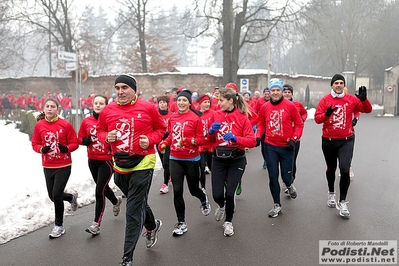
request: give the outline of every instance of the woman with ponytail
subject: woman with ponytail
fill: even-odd
[[[245,170],[247,162],[245,152],[245,148],[253,148],[256,144],[255,136],[249,119],[250,111],[244,101],[243,97],[234,89],[227,87],[220,89],[219,103],[220,110],[214,113],[209,131],[210,140],[214,142],[214,147],[212,165],[212,191],[213,197],[218,206],[215,212],[215,217],[216,221],[220,221],[225,217],[223,226],[224,230],[224,236],[231,236],[235,233],[232,221],[236,203],[235,196]]]

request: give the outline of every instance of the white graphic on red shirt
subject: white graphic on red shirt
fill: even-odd
[[[92,142],[91,148],[93,152],[97,152],[104,153],[104,147],[105,145],[98,140],[97,135],[96,125],[93,125],[90,129],[89,131]]]
[[[338,105],[334,106],[338,109],[334,111],[330,118],[330,122],[332,123],[333,129],[345,129],[346,127],[346,122],[345,124],[346,118],[346,114],[347,104],[346,102],[342,107],[342,105]]]
[[[279,135],[277,136],[283,136],[284,132],[282,120],[283,118],[284,109],[280,109],[282,110],[272,110],[272,111],[269,116],[270,120],[268,124],[268,128],[273,136]]]
[[[65,154],[60,152],[58,144],[59,144],[59,134],[62,133],[62,129],[58,130],[60,131],[52,132],[46,132],[46,134],[44,137],[45,142],[45,146],[50,146],[50,149],[48,153],[46,153],[46,156],[49,161],[56,159],[61,159],[59,158],[67,159],[69,158],[68,154]]]
[[[189,149],[186,145],[188,145],[187,141],[191,141],[192,140],[185,139],[184,132],[185,127],[188,125],[189,121],[184,121],[186,122],[176,122],[172,129],[172,138],[173,138],[172,142],[175,150],[186,150],[190,153],[194,153],[196,151],[192,149]],[[182,144],[183,139],[186,142],[185,145],[183,145]]]
[[[132,119],[130,120],[124,118],[121,118],[116,124],[117,136],[117,140],[119,140],[117,147],[116,145],[117,152],[128,152],[133,150],[133,146],[134,124],[134,118],[130,118]]]
[[[223,140],[224,135],[227,133],[232,131],[232,128],[235,123],[235,121],[231,121],[233,122],[223,122],[222,121],[221,126],[217,134],[217,140]],[[223,142],[219,144],[219,146],[223,146],[227,145],[231,143],[231,141],[223,141]]]

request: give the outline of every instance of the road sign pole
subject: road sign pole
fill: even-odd
[[[80,73],[80,67],[78,67],[76,74],[75,91],[76,95],[75,108],[75,131],[78,132],[79,128],[79,118],[78,111],[79,97],[78,93],[79,87],[78,81],[79,82],[78,74]]]

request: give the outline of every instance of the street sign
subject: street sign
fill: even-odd
[[[247,92],[249,89],[249,79],[240,79],[240,92]]]
[[[76,62],[77,60],[77,54],[75,53],[68,52],[62,51],[58,51],[58,59],[67,61],[71,61]]]
[[[66,65],[66,71],[74,71],[78,69],[78,67],[77,62],[66,62],[65,67]]]

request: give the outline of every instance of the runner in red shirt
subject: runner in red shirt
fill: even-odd
[[[363,85],[359,89],[359,93],[355,96],[349,94],[345,94],[344,90],[345,84],[345,78],[340,74],[335,74],[331,80],[331,93],[323,97],[317,106],[314,119],[316,123],[323,124],[322,131],[322,149],[325,159],[327,167],[326,174],[328,185],[328,193],[327,206],[331,208],[337,208],[341,217],[346,218],[350,218],[350,213],[348,209],[346,198],[350,183],[349,171],[353,155],[354,143],[354,136],[352,122],[353,112],[360,112],[369,113],[373,110],[371,104],[367,98],[367,89]],[[335,177],[337,165],[337,160],[339,163],[339,168],[341,175],[339,183],[340,194],[338,203],[336,202],[335,185]]]
[[[199,146],[203,144],[204,140],[202,129],[202,124],[199,117],[202,113],[192,108],[192,93],[188,90],[183,90],[178,93],[177,101],[178,111],[172,114],[169,120],[168,125],[169,136],[159,144],[159,149],[162,153],[168,145],[170,148],[170,169],[174,195],[174,204],[178,221],[175,226],[173,232],[173,236],[181,236],[188,230],[185,218],[185,204],[183,196],[184,179],[187,180],[188,187],[191,195],[199,199],[201,203],[200,207],[203,215],[208,216],[211,210],[211,207],[208,200],[207,194],[202,191],[199,186],[199,180],[200,176],[199,172],[200,158]]]
[[[233,217],[236,207],[235,195],[240,183],[246,167],[247,163],[245,152],[245,148],[253,148],[256,144],[256,140],[249,118],[250,112],[241,95],[235,90],[231,88],[224,88],[220,90],[220,96],[219,100],[220,110],[215,112],[210,122],[211,126],[209,130],[210,139],[214,144],[214,149],[212,163],[212,189],[213,197],[218,206],[215,212],[215,220],[220,221],[225,216],[223,227],[224,236],[230,236],[234,235],[234,228],[232,222]]]
[[[96,95],[93,100],[93,114],[83,119],[79,130],[78,137],[79,144],[87,146],[88,164],[91,174],[96,185],[95,190],[95,198],[96,198],[94,219],[86,230],[86,232],[96,235],[100,233],[100,228],[105,208],[106,202],[105,198],[109,199],[113,205],[113,212],[114,216],[118,216],[120,212],[120,206],[122,202],[122,197],[116,197],[114,193],[108,184],[112,177],[113,171],[112,156],[110,146],[108,143],[102,143],[98,140],[97,133],[97,124],[99,115],[108,102],[107,96],[101,95]]]
[[[47,99],[44,105],[43,111],[37,118],[37,122],[34,129],[32,137],[32,146],[33,150],[42,155],[42,162],[48,193],[50,200],[54,202],[55,216],[55,224],[53,229],[49,236],[51,238],[57,238],[66,233],[63,226],[64,206],[64,201],[69,201],[74,212],[78,207],[77,199],[78,193],[68,193],[64,192],[67,183],[71,173],[71,163],[72,165],[71,153],[78,148],[78,143],[75,131],[70,123],[58,116],[59,106],[58,102],[52,99]]]
[[[297,191],[293,184],[294,180],[292,176],[292,168],[294,156],[295,142],[301,138],[303,130],[303,122],[294,104],[283,97],[283,82],[279,79],[271,79],[269,84],[270,92],[270,101],[264,104],[260,109],[258,126],[256,134],[257,140],[259,145],[263,135],[265,135],[265,153],[267,164],[267,168],[269,176],[269,186],[274,203],[272,208],[267,215],[272,218],[277,217],[281,211],[279,175],[279,169],[281,169],[281,177],[287,188],[290,196],[294,200],[297,196]]]

